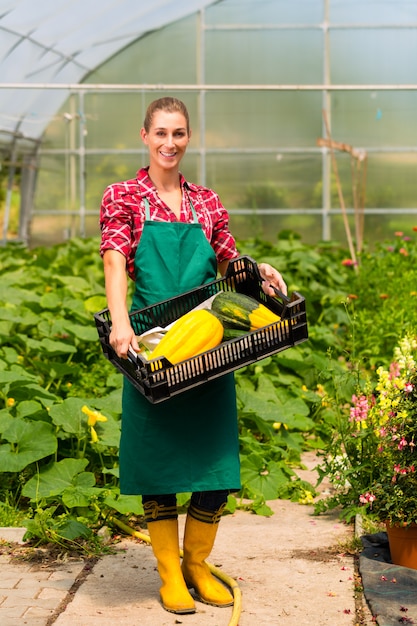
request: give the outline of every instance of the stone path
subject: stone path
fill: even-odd
[[[364,626],[374,624],[358,585],[357,562],[347,547],[353,536],[353,528],[340,523],[336,512],[318,517],[313,514],[313,506],[278,500],[269,503],[275,514],[268,518],[240,511],[222,518],[214,548],[209,560],[238,583],[242,596],[239,626]],[[159,601],[159,579],[151,546],[128,536],[115,546],[116,551],[95,561],[72,561],[42,565],[19,561],[0,549],[0,626],[132,626],[229,626],[233,608],[220,609],[196,602],[197,613],[189,615],[174,615],[163,610]],[[10,542],[21,541],[24,529],[0,529],[0,538]],[[182,515],[179,520],[181,532],[186,518]],[[308,480],[312,478],[308,468],[303,478]]]
[[[210,561],[238,582],[242,595],[242,607],[239,626],[345,626],[356,624],[355,562],[352,556],[343,551],[343,544],[351,538],[352,530],[340,523],[335,516],[312,517],[312,508],[285,501],[272,502],[275,513],[270,519],[238,511],[234,516],[224,516]],[[18,562],[5,555],[0,555],[0,625],[7,626],[26,624],[33,626],[169,626],[180,624],[188,626],[228,626],[232,613],[232,609],[220,609],[197,603],[198,612],[192,615],[178,616],[168,613],[161,608],[158,598],[159,581],[151,546],[127,537],[118,545],[116,554],[103,556],[94,565],[81,561],[55,564],[51,567]],[[11,541],[10,534],[0,530],[0,535]],[[182,515],[179,522],[183,527],[184,519]]]

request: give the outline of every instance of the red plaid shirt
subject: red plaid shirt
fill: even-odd
[[[148,168],[143,168],[137,172],[136,178],[108,186],[104,193],[101,206],[100,223],[102,236],[100,250],[102,256],[107,249],[117,250],[126,257],[128,274],[134,281],[134,260],[137,247],[142,233],[145,217],[144,196],[148,197],[151,219],[155,221],[177,221],[175,215],[160,198],[148,174]],[[193,218],[189,202],[190,198],[204,232],[216,255],[218,263],[239,256],[234,239],[228,227],[228,214],[216,193],[210,189],[187,182],[180,174],[180,183],[183,190],[180,222],[192,222]]]

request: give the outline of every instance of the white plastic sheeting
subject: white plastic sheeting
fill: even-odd
[[[10,143],[14,138],[37,139],[41,136],[50,119],[69,95],[63,90],[1,88],[1,84],[78,84],[92,71],[123,48],[149,32],[195,12],[213,2],[202,0],[38,0],[0,0],[0,144]]]

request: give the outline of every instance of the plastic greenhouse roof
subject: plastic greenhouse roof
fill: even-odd
[[[10,144],[16,136],[20,142],[40,138],[50,120],[68,96],[67,90],[26,89],[12,88],[9,84],[79,84],[89,73],[129,44],[151,31],[155,30],[213,3],[213,1],[195,0],[38,0],[0,0],[0,145]],[[1,83],[9,87],[1,89]]]

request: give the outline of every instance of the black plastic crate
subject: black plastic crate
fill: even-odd
[[[130,313],[130,322],[137,336],[157,326],[165,327],[192,309],[220,291],[235,291],[253,297],[281,317],[280,321],[258,330],[250,332],[236,339],[225,341],[215,348],[190,359],[174,365],[164,358],[155,359],[163,366],[155,371],[155,367],[140,354],[124,359],[118,357],[109,342],[111,327],[111,317],[108,309],[101,311],[94,316],[104,355],[120,370],[151,403],[158,403],[198,385],[277,353],[304,341],[308,338],[307,320],[304,298],[296,291],[289,298],[280,293],[278,298],[273,298],[265,294],[262,289],[262,281],[256,263],[250,257],[242,256],[230,262],[226,276],[173,298]]]

